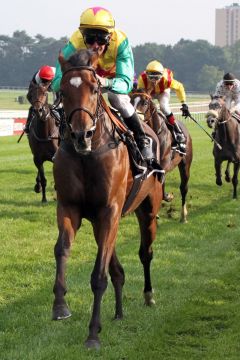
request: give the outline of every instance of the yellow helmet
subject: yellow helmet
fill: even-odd
[[[152,61],[147,65],[146,70],[147,73],[152,73],[152,72],[156,73],[163,74],[164,70],[164,69],[163,65],[159,62],[155,60],[153,61]]]
[[[80,25],[79,29],[81,30],[93,28],[94,29],[98,29],[103,30],[109,33],[112,32],[115,26],[115,22],[110,12],[107,10],[101,7],[91,7],[93,8],[89,8],[82,13],[80,19]]]

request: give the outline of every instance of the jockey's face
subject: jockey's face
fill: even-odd
[[[105,31],[96,29],[87,29],[83,32],[83,36],[85,43],[87,47],[88,48],[98,52],[100,56],[104,51],[109,43],[112,35]]]
[[[224,85],[228,90],[232,90],[234,86],[234,82],[233,81],[229,81],[228,83],[228,81],[224,81]]]
[[[148,80],[154,85],[158,83],[161,79],[163,75],[164,74],[160,73],[148,72],[147,75]]]

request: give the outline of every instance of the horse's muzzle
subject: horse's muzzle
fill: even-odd
[[[89,130],[87,131],[71,132],[71,138],[75,149],[77,153],[85,154],[89,154],[90,151],[91,153],[91,142],[94,132],[94,130]]]

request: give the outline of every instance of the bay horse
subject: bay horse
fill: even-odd
[[[166,119],[162,112],[158,110],[150,94],[141,89],[137,89],[131,93],[131,100],[135,108],[142,113],[144,117],[143,121],[151,127],[158,136],[160,144],[160,164],[167,174],[168,173],[178,166],[181,182],[180,181],[181,203],[181,209],[180,222],[187,223],[187,213],[186,198],[188,191],[188,184],[190,176],[190,171],[193,153],[192,152],[192,140],[189,131],[183,123],[177,120],[179,126],[183,132],[186,139],[186,155],[182,156],[177,152],[172,149],[173,136],[166,123]],[[166,193],[165,192],[165,187],[163,184],[163,198],[166,198],[166,201],[169,201]]]
[[[31,84],[28,97],[32,107],[30,111],[32,112],[32,118],[29,131],[28,138],[30,148],[33,155],[33,159],[34,163],[37,168],[37,172],[36,183],[33,190],[37,193],[42,193],[42,203],[47,203],[46,192],[47,180],[45,175],[43,162],[48,161],[52,162],[53,157],[58,148],[59,140],[59,127],[51,110],[51,105],[48,104],[48,89],[50,85],[50,81],[45,84]]]
[[[93,307],[88,336],[85,342],[86,348],[100,348],[100,340],[98,334],[101,330],[100,312],[102,297],[107,287],[109,272],[115,293],[115,319],[123,318],[122,301],[122,289],[125,281],[124,270],[117,257],[115,247],[116,238],[124,204],[130,192],[134,181],[132,168],[127,148],[112,121],[109,110],[100,91],[100,83],[97,78],[95,70],[97,66],[99,55],[91,50],[84,49],[77,52],[66,61],[60,53],[59,60],[63,74],[60,88],[66,119],[65,129],[54,161],[53,170],[57,195],[57,219],[59,234],[54,250],[56,262],[56,277],[53,289],[55,295],[52,312],[52,320],[59,320],[67,318],[72,315],[65,300],[66,291],[65,274],[66,262],[75,236],[81,225],[83,217],[91,223],[97,247],[97,254],[91,277],[91,287],[93,294]],[[139,255],[144,271],[144,297],[146,306],[154,303],[151,280],[150,267],[153,254],[152,245],[156,235],[157,222],[156,218],[162,199],[162,185],[155,176],[149,174],[144,180],[140,189],[131,205],[125,214],[135,211],[139,222],[141,237]],[[158,138],[152,133],[158,145]]]
[[[214,128],[214,136],[217,142],[221,145],[222,149],[219,149],[217,145],[214,143],[213,151],[216,180],[216,184],[219,186],[222,186],[222,178],[221,169],[223,161],[227,161],[227,166],[225,172],[225,180],[229,183],[232,179],[233,191],[233,199],[237,199],[238,176],[240,164],[240,120],[239,116],[235,113],[231,111],[226,107],[224,99],[219,97],[215,97],[211,96],[211,101],[209,105],[209,110],[206,116],[207,125],[211,128]],[[230,164],[233,163],[233,175],[231,180],[230,171]]]

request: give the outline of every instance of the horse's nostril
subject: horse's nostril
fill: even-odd
[[[76,134],[73,132],[71,132],[71,135],[72,139],[76,139]]]

